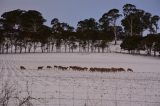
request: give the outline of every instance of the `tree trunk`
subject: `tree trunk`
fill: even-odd
[[[114,26],[114,33],[115,41],[115,45],[117,45],[117,35],[116,30],[116,26]]]
[[[88,39],[88,41],[88,51],[89,53],[89,49],[90,43]]]
[[[54,47],[54,43],[52,43],[51,51],[53,52]]]
[[[65,49],[65,54],[67,51],[67,47],[66,42],[64,43]]]
[[[133,30],[132,23],[133,25],[133,20],[131,18],[131,27],[130,25],[131,29],[131,36],[133,36]]]

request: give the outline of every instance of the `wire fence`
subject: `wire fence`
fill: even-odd
[[[51,74],[52,75],[46,75],[44,71],[43,74],[22,74],[27,70],[21,70],[21,75],[20,73],[14,76],[18,77],[22,80],[16,84],[17,91],[22,97],[29,92],[29,96],[30,96],[37,99],[31,100],[34,106],[160,106],[160,73],[151,73],[153,72],[145,73],[140,73],[142,72],[136,73],[137,72],[129,73],[110,73],[107,75],[102,75],[105,73],[101,73],[99,76],[87,75],[82,75],[78,76],[73,74],[72,76],[64,75],[59,75],[59,76]],[[11,74],[8,74],[8,77],[13,77],[12,75],[16,73],[17,72],[15,72]],[[11,70],[13,71],[18,71],[15,69]],[[5,81],[2,78],[1,81]],[[27,82],[27,86],[25,83],[23,82]],[[35,70],[31,70],[29,71],[33,71]],[[9,69],[4,69],[7,70]],[[2,70],[1,73],[3,72]],[[28,88],[27,90],[25,89]]]

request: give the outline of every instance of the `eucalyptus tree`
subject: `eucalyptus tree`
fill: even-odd
[[[139,51],[141,48],[140,47],[142,39],[142,37],[140,36],[127,36],[121,44],[121,46],[120,44],[121,49],[128,50],[128,52],[133,54],[134,53],[136,52],[134,51]]]
[[[150,33],[154,32],[154,30],[152,26],[151,21],[152,14],[147,12],[146,12],[143,17],[143,20],[144,30],[149,30]]]
[[[73,30],[74,32],[74,27],[73,27],[66,23],[61,23],[62,29],[61,34],[61,38],[62,38],[65,49],[65,52],[67,52],[67,44],[70,50],[71,44],[70,40],[69,42],[71,35],[72,37]],[[73,44],[73,39],[72,42]]]
[[[11,48],[11,53],[12,51],[13,45],[15,46],[15,50],[17,50],[17,44],[18,38],[17,38],[19,35],[21,27],[21,16],[25,11],[18,9],[16,10],[11,11],[7,12],[5,12],[0,16],[2,17],[1,20],[3,28],[5,31],[5,38],[7,42],[5,42],[5,45],[8,53],[9,45]]]
[[[159,41],[158,38],[157,34],[148,34],[148,35],[144,37],[143,41],[144,47],[145,45],[145,50],[147,50],[147,54],[150,55],[151,55],[151,52],[154,51],[154,56],[155,54],[156,49],[154,48],[157,41]]]
[[[69,48],[69,53],[72,48],[72,53],[74,48],[75,49],[77,47],[76,43],[76,39],[74,29],[74,27],[67,24],[66,25],[65,30],[63,32],[63,38],[65,42],[64,41],[65,45],[65,51],[66,53],[66,48],[67,44]]]
[[[121,14],[119,14],[119,10],[117,9],[112,9],[108,11],[106,15],[108,16],[109,23],[113,28],[114,36],[115,40],[115,44],[117,44],[117,29],[116,22],[119,17],[121,17]]]
[[[22,13],[22,30],[25,30],[33,32],[37,32],[37,30],[45,23],[43,22],[47,22],[46,21],[43,17],[41,13],[35,10],[30,10],[26,11],[23,15]]]
[[[65,53],[67,49],[67,43],[70,35],[70,31],[71,33],[74,29],[74,28],[66,23],[63,22],[62,24],[57,18],[54,18],[51,22],[52,27],[52,31],[53,35],[51,36],[55,39],[56,45],[56,51],[60,50],[61,52],[60,48],[61,50],[61,46],[63,42],[65,49]]]
[[[4,51],[4,46],[3,48],[5,40],[3,33],[4,33],[2,28],[1,30],[0,28],[0,53],[3,53]]]
[[[60,27],[60,23],[58,18],[55,18],[51,20],[51,25],[52,25],[51,29],[52,31],[52,35],[50,39],[51,39],[52,43],[52,47],[51,51],[53,51],[54,45],[55,43],[56,45],[55,44],[56,47],[56,51],[58,48],[57,44],[59,44],[55,42],[60,42],[60,40],[58,40],[58,36]]]
[[[37,36],[38,40],[41,44],[41,51],[44,52],[47,50],[47,52],[50,52],[50,40],[49,42],[50,38],[50,37],[52,33],[51,28],[45,25],[41,26],[38,30],[38,32]]]
[[[90,45],[90,40],[92,43],[91,48],[92,46],[93,45],[95,40],[96,40],[98,28],[98,24],[94,18],[88,18],[90,19],[86,19],[78,22],[77,27],[77,33],[80,33],[81,35],[80,40],[83,41],[79,43],[82,47],[83,48],[84,48],[86,43],[84,42],[87,42],[88,50],[87,50],[89,53]]]
[[[159,19],[160,21],[160,16],[156,15],[155,15],[151,18],[151,22],[154,26],[155,28],[155,32],[157,35],[157,30],[159,29],[158,25]]]
[[[135,15],[133,26],[134,35],[137,35],[142,36],[143,34],[144,29],[145,31],[144,21],[143,23],[144,19],[145,11],[140,9],[137,9],[134,15]]]
[[[33,44],[34,52],[36,51],[36,47],[37,48],[39,43],[37,35],[38,35],[38,31],[43,25],[45,21],[46,23],[46,21],[43,17],[41,13],[35,10],[30,10],[26,11],[23,15],[22,13],[21,20],[22,20],[21,23],[21,30],[27,32],[31,32],[29,33],[25,33],[27,34],[31,34],[27,36],[31,37],[28,39],[32,40]],[[30,42],[30,48],[32,44]]]
[[[100,19],[99,20],[99,29],[104,32],[110,31],[111,30],[109,24],[109,19],[107,13],[104,13]]]
[[[22,22],[21,17],[21,15],[26,11],[18,9],[16,10],[11,11],[7,12],[4,12],[1,16],[3,21],[3,25],[4,29],[11,30],[16,29],[20,29],[21,25],[21,20]]]
[[[122,24],[124,27],[125,31],[127,31],[131,37],[132,35],[133,37],[133,26],[135,15],[136,10],[136,6],[131,4],[125,4],[123,7],[123,11],[124,19],[122,20]]]
[[[136,35],[140,35],[142,36],[144,31],[148,29],[149,29],[150,33],[154,33],[156,31],[153,29],[158,28],[157,24],[158,20],[157,16],[154,20],[154,17],[152,20],[152,14],[144,11],[144,10],[139,9],[135,8],[137,7],[131,4],[127,4],[123,6],[123,9],[124,19],[121,21],[123,26],[124,26],[124,30],[127,32],[129,32],[128,36],[129,35],[131,36]],[[155,28],[153,27],[154,25],[155,27]]]
[[[144,14],[140,16],[137,17],[141,17],[141,20],[139,20],[143,23],[140,25],[143,25],[143,29],[146,30],[148,29],[151,35],[152,34],[157,34],[157,31],[159,27],[158,26],[158,22],[160,19],[160,17],[157,15],[152,16],[152,14],[147,12],[144,12]]]
[[[160,32],[158,35],[157,33],[157,38],[154,46],[154,50],[158,52],[160,57]]]
[[[109,31],[105,32],[101,31],[98,33],[98,41],[96,45],[96,48],[98,48],[98,52],[100,52],[100,47],[103,53],[106,47],[107,49],[107,53],[109,50],[109,42],[113,40],[114,39],[114,35],[113,31]]]

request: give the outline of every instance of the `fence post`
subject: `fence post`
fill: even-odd
[[[58,83],[59,95],[59,99],[58,97],[59,102],[59,106],[61,106],[61,102],[60,98],[61,100],[60,95],[60,79],[61,81],[60,77],[58,77],[59,81],[58,79]]]
[[[118,87],[117,78],[116,79],[117,76],[116,75],[118,74],[114,73],[115,75],[115,82],[116,80],[115,84],[116,82],[115,89],[115,106],[118,106],[117,101],[117,91]]]
[[[74,81],[72,89],[73,87],[73,99],[72,97],[73,101],[73,106],[75,106],[74,101],[74,91],[75,93],[74,88],[75,79],[73,79]]]

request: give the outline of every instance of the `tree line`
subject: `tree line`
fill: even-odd
[[[101,52],[106,52],[109,47],[109,42],[114,41],[115,46],[117,44],[117,40],[122,40],[121,49],[127,50],[130,53],[140,53],[140,50],[147,52],[150,56],[153,50],[155,55],[157,51],[160,52],[160,34],[157,33],[158,27],[158,23],[160,19],[160,16],[149,13],[141,9],[137,9],[135,5],[129,4],[125,4],[123,7],[123,13],[121,14],[118,9],[112,9],[103,14],[98,21],[93,18],[81,20],[77,23],[77,29],[67,23],[61,21],[57,18],[51,19],[51,27],[44,24],[46,21],[40,12],[35,10],[29,10],[27,11],[19,9],[5,12],[1,15],[0,22],[0,53],[22,53],[39,52],[39,50],[42,52]],[[118,26],[117,23],[118,19],[121,19],[121,26]],[[143,36],[144,31],[148,31],[147,36]]]

